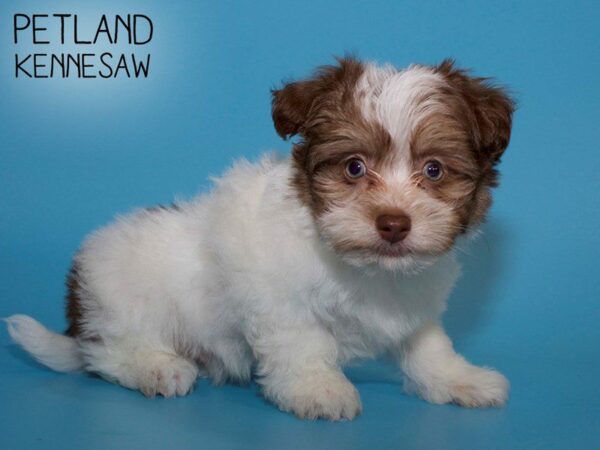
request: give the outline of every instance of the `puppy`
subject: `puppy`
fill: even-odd
[[[452,402],[469,407],[501,406],[507,399],[508,381],[495,370],[473,366],[457,353],[438,321],[460,269],[451,251],[458,238],[478,228],[491,204],[490,189],[497,185],[496,165],[509,142],[513,102],[502,89],[456,68],[450,60],[435,66],[413,65],[403,70],[344,58],[335,65],[320,68],[311,78],[288,84],[272,92],[272,114],[276,131],[284,138],[299,135],[289,158],[266,157],[256,164],[241,161],[217,181],[213,191],[190,202],[136,211],[91,234],[77,253],[67,281],[67,318],[70,324],[64,336],[52,333],[28,316],[16,315],[7,319],[11,337],[41,363],[57,371],[88,371],[149,396],[181,396],[190,392],[198,375],[210,376],[215,383],[247,382],[254,376],[268,400],[301,418],[352,419],[362,411],[358,393],[340,369],[349,360],[389,354],[404,373],[406,390],[434,403]]]

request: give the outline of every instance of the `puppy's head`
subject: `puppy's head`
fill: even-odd
[[[496,166],[509,141],[514,104],[502,89],[491,85],[486,79],[472,77],[448,60],[435,67],[414,65],[402,71],[389,66],[381,67],[347,58],[338,61],[339,65],[320,68],[311,79],[290,83],[273,92],[272,114],[276,130],[284,138],[300,134],[301,140],[293,146],[293,185],[300,198],[311,210],[322,238],[348,262],[360,266],[376,264],[389,270],[416,271],[430,264],[451,248],[457,237],[483,221],[491,202],[490,189],[497,184]]]

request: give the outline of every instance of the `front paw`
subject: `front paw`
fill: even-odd
[[[409,380],[404,384],[407,392],[416,393],[428,401],[439,404],[446,403],[454,403],[466,407],[491,407],[504,405],[508,399],[509,383],[505,376],[494,370],[475,366],[471,366],[458,374],[454,374],[447,379],[443,377],[430,384],[424,385],[418,384]]]
[[[282,384],[282,392],[274,392],[265,386],[266,392],[270,392],[269,397],[284,411],[294,413],[298,418],[311,420],[318,419],[323,419],[335,421],[344,420],[352,420],[361,412],[362,408],[358,392],[354,386],[340,373],[318,373],[307,376],[297,377]]]

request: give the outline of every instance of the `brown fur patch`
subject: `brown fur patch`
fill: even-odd
[[[489,78],[477,77],[471,77],[466,70],[455,68],[453,60],[445,60],[435,69],[446,78],[452,88],[459,93],[462,99],[471,111],[470,115],[462,116],[469,121],[473,145],[481,158],[485,158],[496,164],[508,145],[510,139],[512,120],[512,114],[515,109],[515,103],[501,87],[492,85]]]
[[[354,85],[364,70],[360,62],[352,58],[338,59],[339,66],[321,66],[310,79],[286,84],[281,90],[272,90],[272,116],[276,130],[284,139],[297,134],[307,132],[307,121],[314,118],[323,109],[329,107],[337,109],[350,100],[348,96],[352,94]]]
[[[414,170],[417,175],[416,180],[422,188],[426,189],[435,197],[453,206],[457,217],[456,226],[466,227],[469,220],[470,204],[474,196],[479,175],[479,167],[472,153],[468,132],[458,118],[461,112],[454,109],[452,103],[449,99],[443,103],[455,114],[433,114],[428,117],[414,130],[411,140],[411,153]],[[442,164],[443,172],[442,180],[437,181],[430,181],[421,173],[428,161],[437,161]]]
[[[173,202],[168,205],[159,204],[145,208],[146,211],[151,212],[172,211],[180,211],[181,207],[177,204]]]
[[[489,190],[497,185],[497,173],[495,167],[509,142],[512,116],[515,105],[502,89],[491,85],[488,79],[469,76],[465,70],[455,68],[452,60],[446,60],[434,69],[445,78],[449,85],[438,93],[447,109],[446,113],[432,114],[414,131],[411,141],[411,149],[415,170],[420,170],[428,160],[438,160],[443,164],[445,173],[444,179],[437,182],[429,182],[422,176],[420,180],[435,196],[452,205],[456,211],[458,223],[464,230],[483,221],[491,203],[491,195]]]
[[[74,337],[79,336],[81,333],[82,311],[80,303],[80,287],[78,269],[77,263],[74,262],[67,276],[66,281],[67,294],[66,295],[66,317],[69,325],[65,333],[66,335]]]
[[[468,131],[470,147],[479,168],[479,172],[475,178],[475,187],[471,195],[465,195],[469,200],[462,203],[461,218],[465,227],[483,222],[491,201],[490,188],[497,186],[498,182],[498,173],[495,168],[509,143],[512,123],[512,115],[515,109],[515,103],[501,87],[492,85],[490,79],[486,78],[469,76],[467,71],[456,68],[452,60],[444,60],[436,69],[448,81],[450,88],[448,95],[450,103],[457,112],[456,116],[463,124],[464,129]]]
[[[385,158],[391,155],[392,138],[381,125],[365,121],[356,103],[356,83],[362,74],[364,69],[361,63],[351,58],[339,59],[339,66],[326,66],[319,69],[311,79],[288,84],[282,89],[273,93],[273,118],[277,131],[285,138],[300,132],[304,140],[294,145],[292,153],[295,169],[292,183],[301,200],[310,207],[317,217],[327,206],[327,202],[335,202],[336,196],[346,197],[355,184],[344,176],[343,162],[353,156],[360,156],[372,169],[382,163]],[[377,179],[372,177],[369,182],[373,185],[377,184]],[[357,183],[365,183],[360,179]]]

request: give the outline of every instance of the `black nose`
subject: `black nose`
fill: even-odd
[[[410,217],[405,214],[398,214],[396,215],[380,215],[376,220],[376,226],[381,238],[393,244],[406,238],[411,228],[411,222]]]

